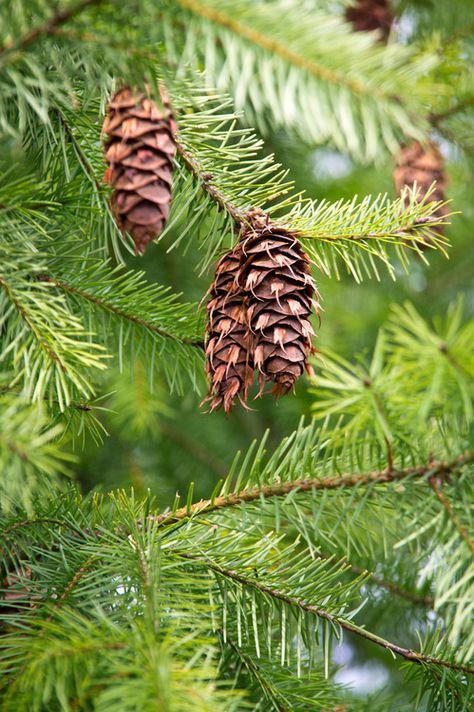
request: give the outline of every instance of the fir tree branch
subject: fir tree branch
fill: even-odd
[[[301,55],[262,33],[234,19],[221,9],[217,9],[197,0],[178,0],[178,4],[200,17],[218,25],[249,41],[267,51],[277,56],[298,68],[306,71],[315,77],[334,85],[343,86],[356,93],[387,98],[387,94],[383,91],[367,85],[336,72]],[[388,95],[389,99],[400,102],[400,97]]]
[[[33,43],[44,36],[49,36],[54,34],[57,28],[61,26],[90,6],[102,4],[105,0],[81,0],[76,4],[64,9],[57,9],[55,13],[47,20],[43,23],[31,29],[16,41],[13,39],[8,40],[0,49],[0,57],[5,54],[12,52],[23,50]]]
[[[303,492],[313,490],[329,490],[395,482],[409,478],[418,479],[427,475],[434,476],[444,476],[448,474],[452,474],[466,464],[474,461],[474,449],[461,455],[449,463],[443,462],[410,468],[403,470],[392,470],[376,471],[365,474],[348,474],[332,477],[303,479],[258,487],[238,493],[217,496],[213,499],[202,500],[188,507],[183,507],[175,511],[151,517],[151,520],[159,524],[169,524],[201,514],[214,512],[238,505],[244,502],[253,502],[263,498],[282,497],[294,491]]]
[[[474,554],[474,542],[470,537],[468,532],[454,511],[450,501],[441,488],[437,476],[432,476],[429,480],[430,484],[438,499],[445,509],[449,518],[469,548],[472,554]]]
[[[202,562],[209,569],[226,578],[256,590],[272,598],[315,615],[319,618],[326,620],[332,624],[361,637],[411,662],[433,665],[463,672],[474,675],[474,668],[465,665],[434,657],[408,649],[386,640],[326,610],[317,606],[288,595],[257,580],[245,576],[235,571],[224,568],[207,559],[189,553],[176,551],[175,553],[184,559]]]
[[[464,111],[474,105],[474,95],[469,95],[462,99],[457,103],[448,109],[443,112],[431,114],[430,119],[431,123],[436,127],[445,120],[456,114]]]
[[[291,710],[283,705],[277,695],[275,690],[268,683],[264,676],[261,672],[259,667],[252,658],[248,655],[233,641],[226,635],[225,644],[229,645],[241,661],[250,674],[261,688],[272,703],[278,712],[291,712]]]
[[[46,340],[41,333],[25,308],[16,297],[14,292],[11,288],[9,284],[4,278],[0,276],[0,284],[3,288],[9,299],[15,306],[19,314],[40,347],[47,355],[49,359],[55,363],[62,372],[67,372],[67,367],[61,357],[51,346]]]
[[[40,275],[41,281],[49,282],[65,292],[78,296],[126,320],[145,328],[150,331],[164,338],[167,338],[188,346],[192,346],[200,349],[204,348],[203,342],[181,337],[171,333],[142,318],[128,312],[105,300],[77,287],[48,275]]]
[[[59,598],[55,603],[54,610],[60,607],[69,595],[78,584],[82,578],[87,572],[95,561],[100,557],[93,553],[75,573],[63,591]],[[51,621],[54,615],[54,611],[53,610],[46,620]]]

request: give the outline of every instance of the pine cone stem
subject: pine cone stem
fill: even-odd
[[[235,222],[242,223],[245,219],[246,214],[245,210],[239,208],[229,201],[226,195],[215,186],[212,182],[213,176],[206,172],[200,162],[186,147],[177,134],[174,136],[177,152],[183,162],[199,182],[202,188],[222,210],[231,215]]]

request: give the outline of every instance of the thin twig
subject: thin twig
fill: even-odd
[[[255,678],[262,689],[266,694],[279,712],[292,712],[286,707],[284,707],[277,696],[278,693],[268,684],[255,661],[248,655],[233,641],[226,635],[224,643],[230,646],[233,649],[245,666],[250,674]],[[224,631],[220,631],[222,636]]]
[[[157,524],[173,524],[178,521],[205,513],[209,513],[238,505],[243,502],[252,502],[264,498],[281,497],[295,491],[303,492],[313,490],[329,490],[395,482],[408,478],[418,479],[428,474],[432,476],[443,475],[454,472],[465,464],[474,460],[474,450],[463,454],[451,462],[430,463],[429,465],[410,468],[403,470],[391,470],[377,471],[364,474],[347,474],[340,476],[324,478],[311,478],[257,487],[237,493],[219,496],[212,499],[202,500],[188,507],[183,507],[173,512],[167,512],[150,518]]]
[[[452,506],[446,494],[442,490],[439,484],[438,478],[436,476],[432,476],[429,480],[430,484],[438,499],[445,509],[450,519],[457,530],[466,543],[472,554],[474,554],[474,541],[471,539],[467,530],[464,526],[459,518],[454,511]]]
[[[437,658],[400,646],[370,632],[317,606],[295,598],[253,579],[247,577],[235,571],[222,567],[207,559],[184,552],[174,552],[184,559],[200,562],[211,570],[227,578],[259,591],[290,606],[299,608],[328,621],[332,624],[359,636],[411,662],[429,664],[460,671],[470,674],[474,674],[474,668],[461,664]]]
[[[373,583],[377,586],[384,589],[397,596],[405,599],[417,604],[430,608],[434,607],[434,599],[428,596],[422,596],[410,591],[363,568],[352,564],[350,564],[350,570],[359,575],[364,574],[370,574],[366,581],[368,583]]]
[[[68,370],[67,366],[62,360],[59,354],[57,354],[44,337],[32,320],[28,312],[15,295],[9,284],[4,278],[0,276],[0,284],[4,289],[8,297],[13,304],[35,338],[39,345],[46,353],[51,360],[66,374]]]
[[[92,554],[85,562],[76,572],[70,581],[57,601],[55,602],[54,609],[55,610],[60,607],[65,600],[76,586],[94,562],[99,558],[97,554]],[[46,621],[51,621],[55,612],[51,612]]]
[[[223,210],[229,213],[237,223],[241,223],[245,221],[246,217],[246,211],[237,207],[230,202],[224,193],[219,190],[212,182],[211,176],[206,172],[198,159],[188,150],[180,139],[179,133],[174,133],[174,138],[178,155],[180,156],[183,162],[198,180],[202,188],[219,206]]]
[[[61,26],[88,7],[101,4],[104,0],[80,0],[77,4],[65,9],[57,9],[55,13],[47,20],[43,23],[33,28],[27,32],[16,41],[10,38],[0,49],[0,56],[9,53],[22,50],[43,37],[55,34],[56,29]]]

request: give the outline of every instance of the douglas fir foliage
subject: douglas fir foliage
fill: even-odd
[[[394,0],[390,5],[395,17],[387,44],[388,4],[339,0],[17,0],[0,4],[0,710],[12,712],[469,712],[474,690],[474,508],[474,329],[471,290],[464,303],[455,294],[471,284],[472,207],[467,191],[474,170],[472,1]],[[318,322],[316,281],[324,296],[324,317],[314,361],[311,335]],[[455,218],[444,236],[446,170],[450,176]],[[261,386],[289,396],[259,399],[253,409],[231,406],[254,397]],[[205,391],[204,363],[208,363],[210,416],[198,409]],[[391,167],[397,155],[400,195],[392,195]],[[439,184],[425,201],[411,188],[415,181],[424,192],[434,178]],[[346,21],[350,5],[366,13],[366,20]],[[446,144],[447,167],[429,141]],[[381,33],[354,31],[373,26],[376,17]],[[104,142],[109,166],[104,184]],[[207,311],[202,302],[211,282]]]

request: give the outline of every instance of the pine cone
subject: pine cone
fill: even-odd
[[[391,11],[389,0],[358,0],[354,5],[347,7],[345,14],[346,20],[351,23],[356,31],[368,31],[379,30],[382,42],[386,42],[388,38],[393,20],[393,15]]]
[[[444,160],[436,144],[432,142],[424,146],[417,141],[413,141],[401,149],[396,159],[396,167],[394,171],[394,180],[397,193],[401,193],[405,186],[412,188],[416,182],[421,201],[431,186],[436,180],[436,186],[428,202],[444,201],[447,181],[444,165]],[[442,205],[436,211],[435,216],[443,219],[449,212],[448,206]],[[419,247],[423,249],[427,244],[419,242]],[[442,232],[442,227],[437,227],[438,232]]]
[[[247,320],[247,298],[240,288],[237,281],[242,261],[242,248],[239,243],[235,248],[224,255],[217,265],[215,279],[209,291],[211,298],[207,305],[209,319],[206,334],[206,368],[210,382],[210,391],[204,402],[210,402],[210,412],[222,406],[227,414],[231,410],[237,395],[244,404],[253,381],[252,339]]]
[[[105,143],[106,159],[109,164],[104,179],[113,186],[112,207],[122,232],[128,232],[133,237],[137,253],[144,253],[147,244],[161,233],[170,210],[173,160],[176,150],[173,134],[176,128],[171,115],[166,97],[162,96],[165,108],[163,112],[143,93],[134,94],[129,88],[122,88],[114,95],[109,104],[108,115],[104,123],[103,130],[109,137]]]
[[[315,283],[310,273],[310,261],[292,231],[272,225],[261,210],[252,210],[247,216],[250,224],[242,229],[240,240],[244,259],[239,277],[239,283],[248,296],[247,319],[253,338],[255,368],[259,370],[259,381],[262,389],[267,380],[275,382],[273,393],[278,396],[287,393],[304,370],[312,371],[306,360],[313,351],[312,342],[313,331],[309,318],[317,294]]]

